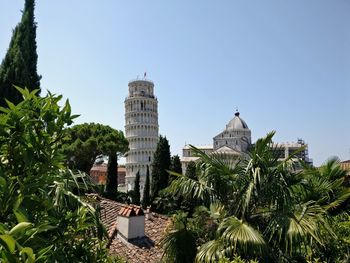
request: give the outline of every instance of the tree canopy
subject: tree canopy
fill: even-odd
[[[123,132],[114,129],[106,125],[91,123],[85,123],[83,124],[76,125],[66,130],[66,136],[64,140],[63,151],[67,158],[69,167],[72,169],[77,169],[89,173],[97,155],[104,154],[110,156],[124,154],[128,149],[128,142],[124,136]]]
[[[262,262],[308,262],[315,262],[339,262],[347,258],[349,252],[347,240],[338,238],[335,247],[335,232],[341,233],[346,238],[350,235],[346,231],[342,233],[338,231],[350,223],[348,202],[350,197],[350,189],[345,182],[346,172],[340,169],[338,161],[332,159],[320,168],[309,167],[305,165],[301,171],[300,167],[303,163],[296,165],[293,154],[285,160],[279,160],[278,150],[271,147],[274,133],[270,133],[265,137],[258,140],[250,152],[248,157],[244,156],[239,160],[228,155],[222,154],[208,154],[194,147],[191,149],[199,159],[197,167],[197,179],[179,174],[173,174],[177,177],[166,190],[175,197],[181,197],[187,200],[195,200],[199,206],[187,221],[186,228],[173,228],[163,240],[165,251],[165,258],[173,257],[173,261],[185,250],[174,253],[174,249],[181,238],[180,232],[186,230],[186,235],[193,235],[196,239],[196,244],[199,249],[196,255],[196,262],[215,262],[235,259],[237,255],[247,260],[258,259]],[[194,250],[185,252],[192,256]],[[193,247],[190,241],[188,247]]]
[[[36,24],[34,20],[34,14],[35,0],[26,0],[22,16],[21,22],[15,27],[9,47],[0,67],[0,106],[7,106],[5,100],[6,99],[16,104],[22,100],[22,94],[13,86],[15,85],[28,88],[29,90],[40,89],[40,81],[41,77],[37,73],[37,59],[38,61],[36,38]]]
[[[168,170],[169,170],[171,163],[170,147],[167,138],[160,135],[156,150],[154,154],[154,157],[152,165],[152,174],[151,193],[151,197],[153,201],[158,195],[160,190],[164,189],[168,186],[169,176]]]

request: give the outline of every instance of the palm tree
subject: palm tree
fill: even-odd
[[[161,240],[161,244],[167,252],[163,256],[163,262],[180,263],[191,263],[194,261],[196,254],[196,242],[193,231],[188,227],[187,213],[180,212],[172,217],[172,223],[166,230],[168,234]]]
[[[227,215],[219,221],[216,231],[216,237],[201,246],[195,259],[199,262],[214,262],[224,257],[233,258],[236,253],[246,258],[258,258],[263,261],[276,262],[288,261],[300,257],[304,259],[310,255],[313,246],[322,246],[324,240],[320,232],[332,234],[327,219],[328,208],[323,201],[323,196],[318,198],[310,198],[306,175],[296,169],[295,162],[291,159],[294,155],[282,161],[279,160],[278,151],[273,145],[273,131],[265,137],[258,140],[247,156],[239,159],[228,156],[217,154],[208,155],[193,146],[192,149],[201,160],[199,166],[198,181],[173,172],[177,177],[168,188],[167,191],[175,196],[181,196],[185,198],[195,198],[208,208],[210,204],[218,204],[223,207]],[[344,191],[342,194],[329,198],[335,205],[344,201]],[[332,177],[338,180],[341,176],[337,171]],[[301,191],[306,193],[300,198]],[[338,186],[339,182],[337,180],[334,186]]]

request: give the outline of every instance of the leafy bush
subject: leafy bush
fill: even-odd
[[[17,105],[8,102],[8,108],[0,108],[0,172],[0,262],[112,262],[112,259],[108,257],[104,239],[105,235],[105,230],[99,219],[98,210],[80,199],[74,192],[88,187],[83,174],[75,174],[64,168],[64,157],[60,152],[61,142],[64,135],[64,129],[77,116],[71,115],[71,109],[67,100],[62,108],[58,104],[62,97],[50,93],[45,97],[38,97],[35,91],[17,88],[25,99]]]

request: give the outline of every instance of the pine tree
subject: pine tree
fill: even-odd
[[[110,154],[109,157],[107,169],[107,176],[105,188],[105,195],[110,198],[116,198],[118,186],[118,166],[117,155],[115,154]]]
[[[142,204],[143,208],[148,208],[146,207],[150,205],[150,177],[149,166],[147,166],[147,171],[145,184],[143,194]]]
[[[138,171],[136,175],[134,187],[133,200],[133,203],[137,205],[140,205],[140,172]]]
[[[10,101],[16,104],[22,100],[22,96],[13,85],[29,88],[29,90],[40,89],[40,81],[41,77],[37,73],[37,61],[38,57],[36,49],[37,49],[36,38],[36,24],[34,20],[34,14],[35,0],[26,0],[21,22],[15,27],[9,47],[0,67],[0,106],[6,106],[5,98]]]
[[[166,137],[160,136],[159,141],[157,145],[157,148],[154,154],[154,160],[152,166],[152,176],[151,193],[151,197],[153,201],[158,195],[159,191],[167,187],[168,186],[169,176],[167,170],[169,170],[171,163],[170,151],[170,147],[168,141]]]

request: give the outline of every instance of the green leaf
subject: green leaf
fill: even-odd
[[[8,235],[0,235],[0,243],[4,245],[7,249],[9,251],[12,253],[15,251],[16,242],[14,238],[12,236]]]
[[[21,255],[25,254],[27,257],[27,258],[26,262],[29,263],[34,263],[35,261],[35,254],[33,252],[32,248],[28,247],[23,247],[25,248],[22,248],[20,253]]]
[[[25,214],[18,209],[17,209],[13,211],[15,215],[17,220],[19,223],[23,222],[27,222],[29,221]]]
[[[2,223],[0,223],[0,233],[4,233],[8,231],[8,229],[6,225]]]
[[[22,234],[26,231],[25,230],[31,226],[33,226],[33,224],[28,222],[22,222],[18,224],[11,229],[9,233],[11,235],[15,235],[19,233]]]
[[[42,259],[44,259],[45,255],[49,253],[47,252],[50,252],[53,247],[53,245],[51,245],[42,249],[38,252],[38,256],[37,260]]]
[[[0,186],[1,188],[5,188],[7,184],[6,179],[2,177],[0,177]]]

